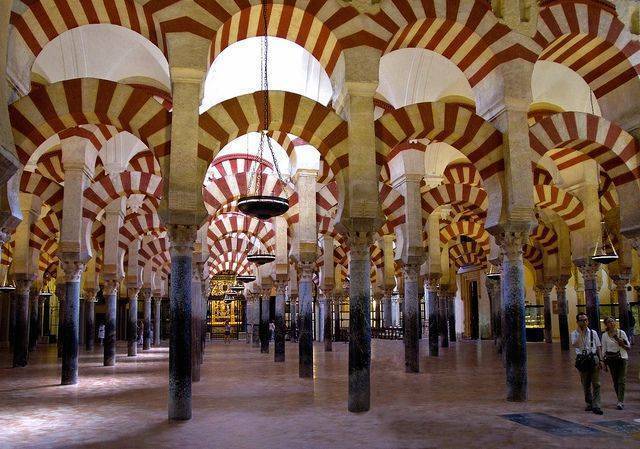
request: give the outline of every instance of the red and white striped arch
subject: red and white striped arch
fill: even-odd
[[[55,213],[48,213],[48,214],[40,218],[31,225],[29,244],[30,248],[41,251],[42,249],[50,239],[57,241],[59,236],[60,228],[60,217]]]
[[[110,81],[85,78],[64,81],[45,86],[9,105],[9,112],[17,153],[22,163],[26,163],[35,150],[48,138],[71,129],[78,130],[80,125],[111,125],[120,130],[128,131],[137,137],[151,149],[160,161],[170,153],[170,135],[171,115],[146,91]]]
[[[212,163],[209,172],[213,179],[217,179],[236,174],[248,172],[264,172],[266,171],[273,172],[273,164],[266,160],[254,155],[246,153],[238,153],[217,157]]]
[[[337,173],[349,163],[346,142],[348,132],[347,125],[333,110],[303,96],[288,92],[268,92],[271,108],[271,122],[268,126],[268,130],[289,133],[300,137],[319,150],[321,156],[325,158],[334,173]],[[262,108],[264,92],[260,91],[233,98],[214,106],[200,116],[200,128],[198,156],[208,162],[212,161],[220,149],[237,137],[264,129],[264,121]]]
[[[159,164],[152,151],[146,150],[138,153],[131,158],[128,164],[127,169],[129,171],[136,172],[150,173],[158,176],[162,176],[161,168]]]
[[[239,275],[250,274],[253,272],[253,264],[246,259],[246,255],[242,255],[231,253],[227,253],[210,258],[209,267],[212,275],[227,271],[233,272]]]
[[[63,187],[59,184],[51,180],[36,173],[25,171],[23,171],[20,181],[20,191],[38,196],[43,204],[45,204],[50,207],[53,213],[62,214]]]
[[[443,173],[443,183],[448,184],[468,184],[474,186],[481,186],[482,180],[475,166],[472,164],[465,162],[457,162],[459,163],[454,163],[447,166]]]
[[[168,240],[165,235],[165,237],[154,238],[143,242],[140,248],[138,262],[140,266],[145,266],[149,262],[157,255],[163,253],[168,253],[169,249],[169,244]]]
[[[144,235],[153,235],[157,236],[161,233],[166,231],[166,229],[161,222],[159,216],[155,214],[131,214],[125,218],[124,222],[120,230],[119,247],[126,250],[130,244],[130,243]]]
[[[237,200],[242,196],[249,194],[249,191],[255,187],[255,174],[248,172],[242,172],[215,179],[204,187],[202,191],[203,200],[209,214],[216,214],[224,205]],[[284,185],[277,176],[269,173],[263,173],[259,194],[260,195],[282,196],[285,191]]]
[[[440,230],[440,241],[442,245],[446,245],[450,240],[455,239],[462,235],[464,235],[476,241],[477,244],[482,248],[484,252],[488,254],[490,249],[489,234],[484,228],[483,223],[472,221],[459,221],[448,224]]]
[[[570,231],[574,231],[585,227],[585,214],[583,205],[579,199],[564,190],[552,185],[536,185],[534,188],[534,206],[543,209],[548,209],[557,213],[565,222]]]
[[[475,265],[482,266],[486,265],[486,255],[482,248],[475,242],[458,242],[449,246],[449,258],[453,263],[456,268],[459,268],[470,265]]]
[[[275,246],[275,231],[271,222],[262,221],[255,218],[235,213],[228,213],[217,217],[210,223],[207,234],[210,247],[215,240],[220,240],[226,236],[232,234],[241,233],[259,240],[265,247],[269,251],[273,251]]]
[[[380,182],[379,184],[380,200],[381,209],[385,217],[385,229],[384,233],[393,233],[396,227],[405,223],[405,210],[404,212],[405,203],[403,195],[395,189],[387,184]]]
[[[530,234],[530,239],[540,245],[548,255],[554,254],[558,253],[558,242],[557,235],[553,229],[547,226],[539,220],[537,224],[531,231]]]
[[[484,215],[488,207],[488,198],[484,189],[467,184],[443,184],[427,191],[422,197],[422,208],[423,222],[427,222],[430,214],[434,212],[439,207],[445,205],[451,205],[459,208],[458,212],[463,211],[472,215]]]
[[[322,185],[316,193],[316,211],[317,215],[329,217],[333,216],[333,213],[338,204],[338,189],[336,181],[333,181],[325,185]]]
[[[255,247],[249,239],[243,238],[239,235],[234,236],[228,235],[221,239],[213,241],[209,251],[212,255],[228,253],[248,253],[260,249]]]
[[[479,116],[457,105],[449,103],[434,102],[415,104],[391,111],[386,113],[376,121],[375,126],[378,143],[378,151],[385,160],[391,160],[397,152],[405,148],[397,144],[413,139],[421,139],[426,138],[432,141],[438,141],[447,143],[462,152],[478,170],[486,188],[490,188],[487,182],[504,171],[504,164],[502,148],[503,136],[494,126]]]
[[[640,42],[632,38],[629,31],[617,17],[614,5],[606,1],[562,1],[546,1],[539,13],[537,32],[533,39],[543,48],[540,59],[565,65],[581,76],[590,87],[598,99],[604,116],[614,121],[630,111],[620,109],[620,100],[629,95],[635,98],[640,92],[640,84],[638,68],[640,63]]]
[[[524,244],[522,248],[523,250],[523,259],[530,264],[536,272],[536,277],[539,282],[541,280],[540,276],[543,269],[543,255],[541,251],[537,248],[533,246],[528,244]]]

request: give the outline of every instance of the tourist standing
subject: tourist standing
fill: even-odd
[[[231,327],[229,321],[226,321],[225,326],[225,331],[224,340],[225,344],[230,344],[230,337]]]
[[[602,415],[600,392],[600,371],[602,368],[601,342],[596,331],[588,327],[589,323],[586,313],[578,313],[576,317],[578,329],[573,332],[571,338],[571,343],[575,350],[576,356],[575,366],[579,370],[581,381],[583,387],[586,406],[585,411],[591,411],[596,414]]]
[[[105,324],[100,324],[98,331],[98,338],[100,346],[102,346],[104,341],[105,335]]]
[[[602,347],[604,354],[605,365],[610,371],[617,397],[617,409],[621,411],[624,407],[624,401],[626,377],[628,358],[628,351],[630,348],[630,343],[627,336],[624,331],[616,328],[616,322],[614,318],[610,317],[606,317],[604,321],[606,329],[602,336]]]

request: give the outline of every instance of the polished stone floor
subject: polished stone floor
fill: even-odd
[[[604,417],[584,412],[578,376],[569,355],[559,350],[559,345],[529,344],[530,401],[524,404],[505,402],[503,367],[490,342],[460,342],[445,350],[441,358],[421,358],[422,374],[404,374],[402,341],[373,341],[372,408],[369,413],[353,414],[346,411],[348,345],[336,343],[332,353],[325,353],[321,343],[315,345],[315,379],[304,381],[297,377],[297,345],[287,344],[287,363],[275,365],[272,353],[267,356],[239,341],[227,346],[217,342],[207,346],[201,381],[193,386],[193,420],[181,423],[169,423],[166,417],[168,348],[155,348],[134,358],[119,355],[117,367],[102,367],[100,352],[81,354],[79,385],[60,387],[55,347],[42,347],[33,353],[28,368],[11,369],[7,349],[0,350],[0,448],[225,448],[297,448],[354,448],[580,448],[589,447],[640,448],[640,425],[633,420],[640,417],[638,363],[634,363],[628,376],[627,410],[617,412],[610,377],[603,375]],[[556,421],[558,417],[569,422],[552,433],[508,420],[505,414],[542,413],[547,415],[526,415]],[[570,435],[570,423],[581,424],[585,435]],[[631,351],[634,358],[639,359],[638,351]],[[118,353],[127,353],[124,344]]]

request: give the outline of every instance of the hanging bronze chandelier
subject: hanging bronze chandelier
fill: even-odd
[[[264,32],[261,53],[261,85],[263,101],[263,122],[261,126],[258,154],[258,161],[251,164],[256,169],[251,172],[247,195],[240,197],[237,204],[240,211],[247,215],[263,220],[282,215],[289,210],[289,200],[282,197],[262,194],[264,185],[262,162],[265,145],[269,150],[278,179],[281,184],[285,184],[276,159],[271,140],[268,135],[268,129],[271,117],[269,94],[268,65],[267,0],[262,0],[262,17]]]
[[[239,275],[237,276],[236,277],[236,281],[241,283],[243,284],[252,282],[256,280],[256,277],[252,275]]]
[[[615,247],[612,242],[608,231],[606,225],[604,221],[601,222],[602,235],[602,239],[597,241],[591,259],[595,262],[607,265],[619,259],[619,257],[616,251]]]
[[[501,275],[501,273],[499,269],[494,265],[490,263],[489,268],[486,273],[486,277],[489,279],[496,280],[500,279]]]
[[[246,259],[259,266],[275,261],[275,255],[270,253],[263,253],[259,251],[253,254],[249,254]]]

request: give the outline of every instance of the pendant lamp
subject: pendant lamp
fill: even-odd
[[[597,241],[594,250],[594,252],[591,258],[595,262],[607,265],[619,259],[619,257],[612,242],[607,229],[605,222],[601,222],[602,235],[602,239]]]

